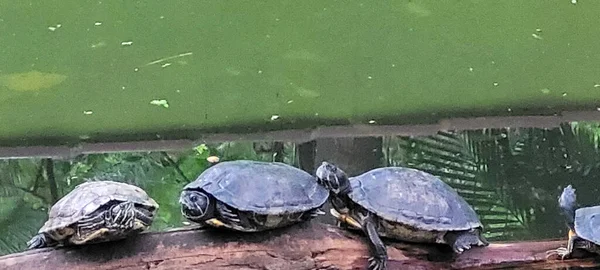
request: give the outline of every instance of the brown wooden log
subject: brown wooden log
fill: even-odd
[[[121,241],[74,247],[50,248],[29,251],[0,257],[0,269],[67,269],[71,270],[88,269],[117,269],[121,270],[146,269],[255,269],[292,270],[335,269],[365,269],[368,252],[363,236],[359,233],[348,232],[333,226],[312,222],[263,233],[245,233],[227,232],[211,229],[201,230],[183,229],[159,233],[146,233]],[[492,269],[501,267],[518,266],[527,269],[557,269],[568,266],[589,266],[600,265],[590,259],[584,260],[578,259],[561,261],[545,259],[545,251],[564,245],[564,240],[553,241],[492,244],[488,247],[470,250],[455,258],[447,255],[450,249],[440,246],[412,245],[388,241],[389,269],[419,269],[428,270],[451,269]]]

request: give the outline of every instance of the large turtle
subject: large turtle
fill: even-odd
[[[593,253],[600,254],[600,206],[584,207],[576,209],[576,196],[575,191],[570,184],[568,186],[564,188],[562,193],[558,200],[559,206],[565,217],[567,225],[569,229],[567,246],[566,248],[562,247],[546,252],[550,255],[557,254],[563,259],[569,257],[575,248],[586,250]]]
[[[67,245],[76,245],[109,241],[125,238],[130,234],[142,231],[149,227],[159,206],[145,191],[138,187],[124,183],[109,181],[89,181],[79,185],[51,207],[48,220],[34,237],[27,243],[29,249],[53,246],[60,244]]]
[[[331,191],[330,199],[333,207],[330,212],[341,222],[353,228],[360,229],[369,237],[370,256],[368,269],[386,270],[387,258],[387,250],[379,236],[410,242],[449,244],[458,255],[472,246],[487,246],[488,242],[481,234],[483,227],[472,207],[452,188],[435,176],[415,169],[396,167],[377,168],[355,177],[349,178],[342,169],[324,161],[316,171],[317,181]]]
[[[327,201],[328,191],[317,183],[311,175],[292,166],[281,163],[240,160],[219,163],[207,169],[194,181],[185,186],[180,196],[181,210],[183,215],[189,220],[197,223],[210,225],[214,227],[223,227],[239,231],[250,232],[262,231],[285,226],[311,219],[321,213],[320,207]]]

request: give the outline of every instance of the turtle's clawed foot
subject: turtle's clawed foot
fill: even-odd
[[[568,251],[568,249],[564,247],[562,247],[555,249],[546,251],[546,258],[548,258],[552,256],[557,255],[563,260],[569,256],[570,254]]]
[[[453,250],[456,254],[460,254],[467,250],[468,250],[475,246],[486,246],[490,244],[482,236],[481,238],[479,230],[473,230],[471,231],[462,232],[454,233],[449,233],[445,236],[447,243],[451,244]]]
[[[27,242],[27,249],[32,249],[43,248],[48,246],[46,238],[44,234],[36,234],[32,239]]]
[[[383,270],[387,269],[387,257],[370,257],[368,260],[368,270]]]

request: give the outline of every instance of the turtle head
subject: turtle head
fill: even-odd
[[[200,190],[185,190],[181,193],[179,201],[181,205],[181,211],[184,217],[190,220],[195,222],[200,223],[209,219],[214,216],[215,206],[215,202],[213,198],[204,192]]]
[[[575,190],[570,184],[564,188],[562,193],[558,200],[559,206],[564,214],[568,224],[570,228],[574,228],[575,211],[576,205],[576,197]]]
[[[345,172],[336,166],[330,163],[323,161],[321,165],[317,168],[316,173],[316,177],[319,184],[325,187],[332,192],[337,195],[343,194],[347,194],[350,190],[350,183],[348,178]]]

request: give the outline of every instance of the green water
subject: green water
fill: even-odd
[[[3,1],[0,5],[0,94],[0,139],[43,137],[86,137],[101,133],[113,135],[188,129],[221,129],[233,126],[257,126],[274,129],[300,121],[316,124],[340,119],[352,123],[366,123],[371,119],[411,116],[410,122],[420,122],[423,116],[434,114],[496,114],[528,108],[553,108],[595,107],[600,91],[600,55],[597,50],[600,1],[583,1],[573,4],[569,1],[407,1],[388,1],[379,3],[364,1],[70,1]],[[166,100],[170,107],[150,104],[154,100]],[[67,77],[59,82],[53,81],[50,75]]]

